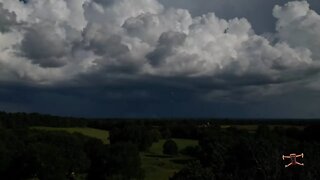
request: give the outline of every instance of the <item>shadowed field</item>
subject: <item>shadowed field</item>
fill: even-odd
[[[109,131],[96,129],[92,128],[72,127],[74,128],[64,128],[46,127],[32,127],[32,129],[35,129],[49,131],[65,131],[69,133],[79,133],[84,135],[87,136],[95,138],[100,139],[106,144],[109,144]]]
[[[153,144],[149,150],[149,151],[141,154],[141,156],[143,164],[142,166],[145,171],[145,179],[148,180],[160,180],[167,179],[171,176],[176,172],[182,169],[188,161],[192,160],[192,158],[180,154],[176,156],[172,156],[164,155],[162,152],[162,147],[165,141],[166,140],[161,140],[158,142]],[[178,145],[178,149],[181,150],[188,146],[195,146],[199,143],[195,140],[183,139],[173,139],[177,144]]]

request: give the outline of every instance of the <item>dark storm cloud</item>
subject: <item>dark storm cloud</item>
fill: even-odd
[[[314,118],[319,117],[318,105],[319,93],[315,91],[306,91],[298,88],[296,92],[288,93],[284,95],[275,95],[271,97],[263,99],[263,101],[247,102],[232,102],[219,99],[216,101],[201,101],[194,96],[195,91],[187,90],[180,88],[164,86],[128,86],[131,88],[117,87],[91,87],[81,88],[77,87],[71,88],[62,88],[20,87],[7,85],[4,89],[3,86],[0,91],[0,109],[14,112],[18,111],[33,112],[39,112],[60,115],[94,117],[153,117],[157,118],[162,117],[186,117],[193,118],[205,117],[254,118]],[[144,92],[149,92],[148,97]]]
[[[184,43],[187,37],[187,35],[183,33],[179,32],[178,32],[168,31],[170,32],[165,32],[162,34],[161,35],[159,39],[159,44],[165,46],[169,46],[169,47],[181,45]]]
[[[104,6],[109,6],[113,4],[115,0],[95,0],[93,1]]]
[[[250,116],[249,108],[254,106],[264,108],[273,102],[283,94],[291,94],[287,97],[301,96],[310,89],[317,88],[310,79],[316,79],[319,83],[320,56],[317,48],[320,44],[320,16],[312,7],[319,8],[316,2],[295,1],[291,3],[260,0],[241,0],[237,1],[203,0],[196,1],[184,0],[162,1],[164,5],[155,0],[58,0],[54,1],[32,0],[25,4],[18,1],[0,0],[0,13],[4,15],[0,17],[0,27],[5,29],[0,32],[0,82],[4,83],[0,92],[0,105],[8,105],[12,110],[15,104],[29,111],[40,111],[49,113],[93,116],[103,114],[113,116],[199,116],[228,115],[226,108],[232,111],[228,116]],[[265,106],[259,103],[265,101]]]
[[[26,3],[24,4],[28,3],[29,0],[18,0],[21,2]]]
[[[32,61],[33,63],[38,64],[42,67],[59,67],[63,66],[67,63],[63,58],[68,50],[68,44],[66,44],[65,40],[60,37],[57,33],[53,31],[54,27],[48,24],[36,24],[29,28],[28,28],[24,38],[21,44],[21,49],[24,55]]]
[[[159,39],[158,44],[155,50],[147,55],[146,57],[150,60],[150,64],[154,66],[158,66],[161,61],[168,56],[173,53],[175,47],[178,46],[182,45],[185,41],[187,37],[187,35],[183,33],[170,31],[169,32],[165,32],[162,34],[161,35]]]
[[[127,81],[127,84],[113,84],[101,86],[98,85],[81,87],[77,86],[72,87],[68,86],[55,87],[27,86],[5,85],[5,87],[0,88],[0,99],[2,103],[0,105],[1,109],[10,109],[4,105],[13,104],[20,105],[20,109],[30,112],[37,111],[62,115],[71,115],[80,116],[101,117],[106,116],[117,117],[121,116],[134,117],[152,116],[156,117],[170,114],[174,117],[174,111],[166,112],[169,108],[165,110],[160,109],[162,106],[168,103],[167,99],[170,98],[171,108],[179,109],[179,106],[174,107],[174,105],[180,104],[184,106],[189,106],[182,103],[193,102],[194,99],[190,96],[192,92],[188,90],[183,90],[176,87],[168,87],[160,85],[156,83],[148,82],[146,84],[142,82],[139,83],[131,81]],[[160,112],[156,112],[157,108]]]
[[[115,57],[115,58],[128,52],[129,51],[128,47],[121,42],[121,37],[117,35],[115,35],[108,37],[108,35],[106,33],[107,38],[105,39],[94,39],[90,40],[89,44],[87,48],[87,49],[92,50],[98,55],[103,56]]]

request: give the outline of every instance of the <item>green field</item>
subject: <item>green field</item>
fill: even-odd
[[[162,147],[165,141],[166,140],[161,140],[158,142],[153,144],[149,151],[141,154],[141,156],[143,164],[143,168],[145,171],[145,179],[148,180],[166,180],[176,172],[183,168],[188,161],[193,159],[189,157],[181,155],[173,156],[168,156],[163,154],[162,151]],[[198,144],[199,143],[195,140],[183,139],[172,139],[177,143],[179,150],[181,150],[188,146],[194,146]]]
[[[71,133],[79,133],[84,135],[87,136],[95,138],[100,139],[106,144],[109,144],[109,133],[108,131],[91,128],[73,127],[75,128],[64,128],[46,127],[32,127],[32,129],[44,130],[49,131],[65,131]]]
[[[172,156],[164,155],[162,152],[162,147],[165,141],[166,140],[160,140],[159,142],[155,143],[150,147],[148,151],[141,153],[142,167],[145,171],[145,180],[166,180],[176,172],[183,168],[188,161],[193,159],[189,157],[182,155]],[[35,129],[49,131],[65,131],[71,133],[80,133],[87,136],[97,138],[102,140],[105,144],[109,144],[109,132],[107,131],[90,128],[83,128],[79,127],[69,128],[40,127],[32,127],[32,129]],[[188,146],[195,146],[199,143],[195,140],[183,139],[172,139],[177,143],[179,150],[181,150]]]

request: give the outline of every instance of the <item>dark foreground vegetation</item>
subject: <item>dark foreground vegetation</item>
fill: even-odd
[[[115,179],[144,179],[149,172],[145,167],[144,163],[152,158],[160,162],[161,158],[184,157],[179,159],[175,159],[175,163],[181,164],[181,168],[172,170],[171,177],[165,179],[180,180],[188,179],[193,180],[203,179],[208,180],[231,180],[235,179],[244,180],[256,179],[269,180],[290,180],[296,179],[311,180],[320,179],[320,126],[316,120],[285,121],[208,120],[121,120],[83,119],[51,116],[36,114],[14,113],[2,113],[0,115],[0,173],[1,179],[23,180],[28,179],[55,180],[80,179],[96,180]],[[105,130],[109,132],[109,139],[110,143],[93,137],[86,136],[80,133],[69,133],[62,131],[44,131],[34,126],[61,127],[87,127]],[[304,159],[297,159],[306,165],[285,168],[284,165],[290,163],[281,159],[283,154],[298,153],[304,152]],[[197,144],[179,149],[175,138],[198,141]],[[160,148],[161,155],[150,153],[150,148],[160,140],[164,142]]]

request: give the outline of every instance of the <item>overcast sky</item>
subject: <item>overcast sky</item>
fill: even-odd
[[[320,0],[300,1],[268,0],[23,0],[0,0],[0,110],[18,112],[34,112],[73,116],[92,117],[194,117],[253,118],[320,118],[320,112],[320,4]]]

